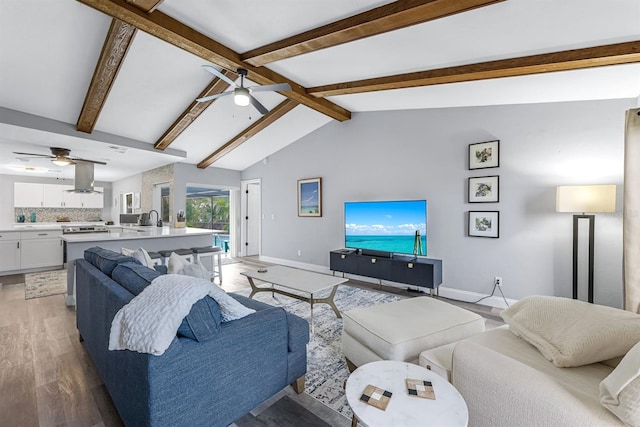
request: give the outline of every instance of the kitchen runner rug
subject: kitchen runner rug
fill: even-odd
[[[335,313],[327,304],[314,305],[314,320],[315,332],[311,337],[307,350],[307,369],[305,387],[305,392],[327,406],[351,420],[352,414],[344,393],[344,383],[349,374],[341,349],[342,319],[336,318]],[[401,296],[359,288],[347,285],[340,285],[334,299],[336,305],[341,313],[355,308],[371,306],[398,300],[406,298]],[[309,321],[310,315],[310,307],[308,303],[285,296],[276,294],[273,298],[269,292],[260,292],[253,298],[274,306],[280,306],[293,313]],[[248,288],[233,292],[246,296],[251,292]],[[317,294],[316,298],[324,297],[329,291]]]
[[[30,299],[66,293],[67,287],[67,269],[60,269],[62,270],[57,270],[25,274],[25,299]]]

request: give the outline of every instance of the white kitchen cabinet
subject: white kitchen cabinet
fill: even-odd
[[[21,267],[21,251],[20,232],[0,232],[0,271],[6,271],[19,270]]]
[[[100,193],[76,193],[68,190],[74,190],[74,185],[45,184],[31,183],[20,183],[18,182],[14,184],[14,207],[18,208],[22,207],[27,208],[41,207],[56,208],[104,208],[103,187],[95,187],[95,191],[100,191]]]
[[[83,204],[82,193],[76,193],[69,190],[74,190],[75,187],[71,185],[63,185],[61,190],[62,190],[63,207],[68,208],[82,208]]]
[[[63,243],[60,237],[61,230],[49,230],[45,231],[30,231],[21,233],[21,245],[20,268],[25,269],[45,267],[53,267],[63,265]]]
[[[104,187],[95,187],[94,189],[100,193],[88,193],[82,194],[82,204],[84,208],[104,208]]]
[[[43,184],[33,183],[26,183],[16,182],[14,185],[14,207],[24,207],[28,208],[33,207],[43,207]]]
[[[53,184],[42,184],[43,188],[43,194],[42,201],[43,199],[42,207],[49,207],[53,208],[58,207],[64,207],[63,198],[62,187],[66,187],[61,185]]]

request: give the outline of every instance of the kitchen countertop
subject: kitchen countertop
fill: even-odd
[[[0,232],[17,231],[42,230],[42,231],[49,230],[61,230],[62,226],[95,225],[103,225],[106,223],[103,221],[99,222],[89,221],[77,222],[54,222],[46,223],[48,222],[34,223],[20,223],[8,224],[0,225]]]
[[[193,236],[202,235],[212,235],[213,231],[209,229],[191,228],[172,228],[167,226],[163,227],[147,226],[125,226],[116,225],[108,227],[112,230],[107,233],[89,233],[67,234],[61,235],[61,238],[68,243],[83,242],[95,242],[119,240],[149,239],[171,237]]]

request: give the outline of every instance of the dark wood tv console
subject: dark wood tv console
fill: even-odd
[[[407,255],[393,254],[389,257],[363,254],[351,249],[342,249],[330,251],[330,269],[334,272],[340,272],[345,273],[391,281],[419,287],[428,288],[433,292],[442,284],[442,260],[430,258]]]

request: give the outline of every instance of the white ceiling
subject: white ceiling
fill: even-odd
[[[213,78],[200,68],[204,60],[138,31],[91,136],[73,130],[112,18],[73,0],[0,0],[0,108],[0,168],[0,173],[20,174],[7,165],[26,165],[11,152],[18,151],[48,154],[51,145],[72,149],[72,156],[108,161],[108,166],[96,166],[96,180],[112,181],[175,161],[198,163],[261,116],[253,107],[236,107],[229,96],[215,102],[163,153],[153,149],[153,144]],[[471,63],[629,41],[640,41],[640,0],[509,0],[498,4],[389,33],[269,64],[267,67],[307,87]],[[593,69],[331,97],[327,99],[353,112],[551,102],[639,97],[640,93],[640,63]],[[352,0],[309,0],[302,3],[298,0],[219,0],[211,3],[200,0],[165,0],[158,9],[240,53],[381,5],[390,1]],[[333,120],[304,106],[299,106],[212,166],[242,170]],[[259,93],[255,96],[269,109],[285,99],[277,93]],[[31,160],[28,165],[56,169],[48,160]],[[74,175],[70,171],[44,172],[47,176]],[[129,148],[124,155],[109,146]]]

